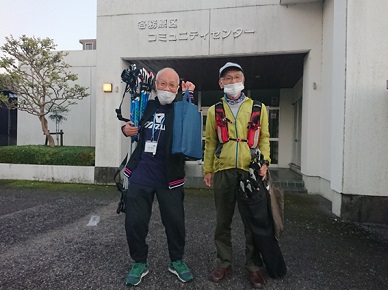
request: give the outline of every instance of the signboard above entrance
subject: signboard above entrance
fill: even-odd
[[[247,29],[239,27],[232,29],[218,29],[210,31],[201,31],[197,30],[183,31],[179,31],[177,18],[173,18],[169,19],[164,19],[144,20],[138,21],[138,30],[148,30],[148,42],[155,42],[157,41],[162,42],[191,41],[197,38],[201,38],[202,40],[206,40],[208,36],[215,40],[223,40],[229,38],[238,38],[244,34],[254,34],[256,30],[252,29]],[[170,29],[167,33],[166,29]]]

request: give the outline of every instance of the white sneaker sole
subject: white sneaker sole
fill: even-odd
[[[191,279],[187,281],[186,281],[181,278],[180,277],[178,273],[179,272],[177,272],[171,268],[170,267],[168,268],[169,272],[170,272],[176,275],[179,280],[184,283],[186,283],[191,281],[194,279]]]
[[[140,284],[142,280],[142,278],[146,276],[149,272],[148,268],[147,271],[146,271],[143,273],[142,274],[139,281],[135,284],[130,283],[126,283],[127,286],[131,285],[136,286]]]

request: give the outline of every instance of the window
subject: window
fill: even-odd
[[[270,152],[271,164],[278,164],[279,152],[279,107],[267,107],[268,113],[269,122],[270,142]]]
[[[279,120],[280,110],[279,106],[280,90],[278,89],[262,89],[258,90],[251,90],[250,94],[253,99],[261,101],[265,104],[267,109],[269,122],[270,144],[270,151],[271,165],[277,165],[279,161]]]

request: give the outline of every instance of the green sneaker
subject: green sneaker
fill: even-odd
[[[171,262],[168,269],[169,271],[177,276],[179,280],[185,283],[193,280],[193,276],[191,272],[184,262],[181,260],[177,260],[179,261]]]
[[[148,266],[148,264],[144,263],[134,263],[133,262],[132,267],[126,278],[126,285],[128,286],[130,285],[135,286],[139,284],[143,280],[141,279],[149,273]]]

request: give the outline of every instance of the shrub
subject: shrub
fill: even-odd
[[[95,147],[79,146],[60,146],[52,147],[41,145],[27,145],[25,146],[0,146],[0,163],[23,164],[57,165],[84,166],[94,166],[95,162]]]

